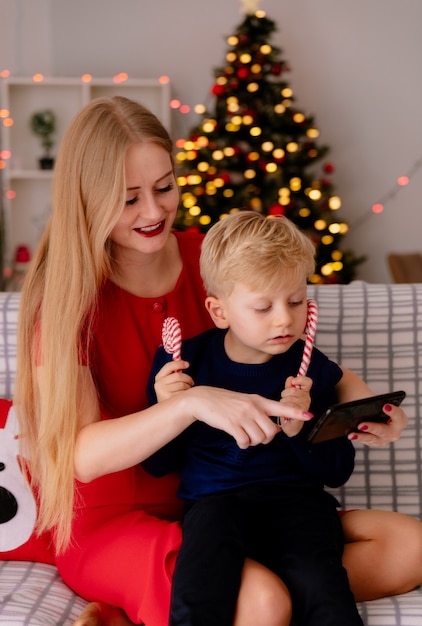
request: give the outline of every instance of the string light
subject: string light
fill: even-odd
[[[115,82],[117,84],[124,82],[128,79],[128,74],[123,72],[121,72],[113,77],[113,82]]]
[[[373,211],[375,207],[381,207],[385,208],[385,204],[394,198],[398,193],[400,188],[408,185],[412,176],[422,165],[422,157],[416,161],[410,171],[406,175],[398,177],[396,182],[397,184],[393,187],[381,198],[379,202],[372,206]],[[374,212],[379,212],[375,210]]]
[[[370,211],[361,216],[362,217],[354,222],[353,227],[354,228],[364,223],[373,215],[379,215],[384,212],[386,205],[394,199],[401,190],[409,185],[413,176],[422,166],[422,155],[414,163],[407,173],[398,177],[395,183],[378,201],[373,203]],[[181,103],[180,100],[174,99],[169,101],[169,107],[174,110],[178,110],[182,114],[188,114],[191,110],[190,105]],[[122,72],[113,77],[113,82],[118,83],[124,82],[129,79],[128,74]],[[6,115],[7,111],[1,110],[0,117],[7,118],[2,120],[5,126],[13,124],[13,120]],[[283,104],[275,106],[275,111],[282,114],[290,103],[287,99]],[[193,109],[195,113],[200,115],[205,113],[206,109],[203,104],[197,104]],[[317,138],[320,132],[316,129],[308,129],[306,133],[308,137]],[[33,81],[39,83],[44,81],[44,74],[37,73],[32,76]],[[293,91],[289,88],[283,88],[282,93],[283,97],[287,98],[291,97]],[[88,74],[81,75],[81,81],[87,83],[92,81],[92,75]],[[266,44],[260,48],[261,53],[268,54],[271,52],[271,47]],[[0,72],[0,78],[8,78],[10,75],[10,71],[5,69]],[[165,84],[170,82],[169,76],[162,76],[158,79],[161,84]],[[259,135],[262,130],[257,127],[253,127],[250,131],[252,135]],[[296,147],[295,142],[291,142],[287,147],[288,152],[294,152]],[[185,139],[181,138],[176,141],[176,147],[183,147]],[[294,121],[299,124],[303,121],[300,116],[302,114],[295,114]],[[280,159],[284,154],[283,150],[278,150],[279,154],[274,154],[274,158]],[[252,171],[250,170],[246,172],[246,178],[253,178]],[[215,120],[207,120],[209,126],[215,124]],[[237,45],[233,38],[228,42],[232,45]],[[245,57],[240,60],[245,63],[250,61]],[[339,208],[330,205],[331,209]],[[250,120],[242,119],[243,123]],[[208,128],[205,130],[209,131],[212,129]],[[11,197],[13,192],[9,192]],[[268,151],[270,148],[266,146]]]
[[[390,188],[378,201],[372,204],[370,211],[361,216],[362,217],[353,223],[353,229],[361,225],[367,221],[373,215],[380,215],[385,209],[386,205],[394,199],[400,191],[410,183],[412,178],[415,174],[422,166],[422,155],[414,163],[408,172],[404,175],[399,176],[396,181],[395,185]]]

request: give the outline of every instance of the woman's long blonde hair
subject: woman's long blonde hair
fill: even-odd
[[[106,279],[112,275],[113,263],[109,235],[124,209],[126,199],[125,160],[128,147],[134,143],[151,142],[160,144],[172,155],[172,141],[160,121],[149,111],[137,103],[119,96],[93,100],[76,115],[70,124],[61,143],[55,168],[52,215],[32,262],[22,293],[18,335],[18,365],[14,401],[19,416],[21,439],[24,452],[29,459],[32,481],[39,494],[38,531],[52,529],[57,552],[62,551],[70,542],[72,514],[75,496],[74,459],[75,442],[78,428],[78,399],[81,393],[80,367],[82,355],[88,355],[89,330],[95,311],[98,291]],[[42,364],[43,375],[37,378],[36,367]]]

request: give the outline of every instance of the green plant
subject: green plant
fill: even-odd
[[[44,149],[47,156],[49,156],[51,150],[55,143],[52,137],[56,129],[56,117],[52,110],[45,110],[43,111],[35,112],[31,118],[31,128],[34,134],[40,137],[42,146]]]

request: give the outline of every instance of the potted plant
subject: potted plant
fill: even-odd
[[[51,150],[55,143],[52,137],[56,129],[56,117],[52,110],[42,110],[44,111],[35,112],[31,118],[31,128],[34,134],[40,137],[41,143],[44,150],[44,155],[39,160],[40,168],[44,170],[53,169],[54,163],[54,159],[51,155]]]

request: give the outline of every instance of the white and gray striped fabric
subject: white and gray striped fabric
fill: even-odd
[[[363,378],[375,393],[403,389],[407,394],[403,406],[411,422],[399,441],[386,448],[371,448],[357,446],[356,468],[346,486],[335,492],[344,508],[377,508],[401,511],[421,518],[422,469],[421,447],[422,337],[422,284],[378,285],[355,282],[346,286],[322,286],[309,289],[309,293],[317,300],[319,309],[319,321],[315,344],[333,359],[351,369]]]
[[[335,491],[344,508],[376,508],[395,510],[421,518],[422,513],[421,430],[422,340],[422,285],[376,285],[357,281],[349,285],[311,286],[307,295],[318,300],[319,318],[316,345],[333,359],[353,370],[364,378],[375,393],[404,389],[407,395],[403,405],[411,422],[399,441],[387,448],[369,449],[357,445],[356,470],[346,486]],[[6,562],[0,564],[0,625],[70,625],[85,603],[65,587],[53,566],[32,563]],[[359,609],[366,626],[422,626],[422,589],[418,588],[408,594],[360,604]],[[11,397],[16,366],[16,326],[20,294],[0,294],[0,397]]]
[[[86,603],[66,586],[61,579],[55,567],[47,564],[9,561],[0,562],[0,623],[9,626],[36,626],[40,625],[69,626],[78,616]]]
[[[404,389],[407,395],[403,404],[410,421],[400,440],[386,448],[370,448],[357,446],[355,471],[345,487],[333,491],[345,509],[370,508],[394,510],[422,518],[421,392],[422,388],[422,284],[372,284],[356,281],[349,285],[313,286],[308,288],[308,295],[318,300],[319,320],[315,344],[333,359],[351,369],[364,378],[375,393]],[[359,609],[365,624],[369,626],[422,626],[422,587],[407,594],[360,604]]]

